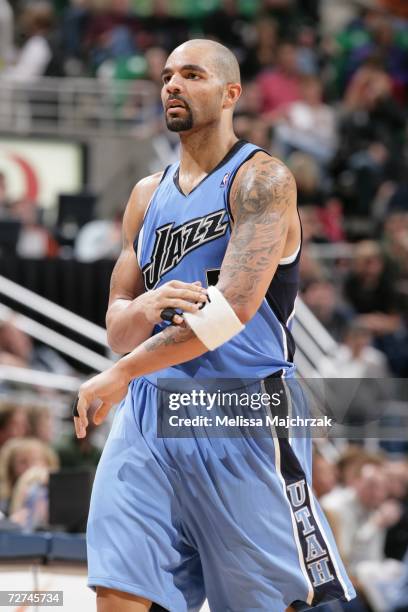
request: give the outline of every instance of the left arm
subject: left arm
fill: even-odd
[[[227,250],[223,261],[217,286],[242,322],[248,322],[255,314],[260,306],[283,253],[288,233],[291,215],[296,207],[296,186],[292,175],[285,165],[263,153],[259,153],[241,167],[235,179],[231,193],[231,205],[234,218],[234,224]],[[86,414],[90,403],[97,398],[103,401],[94,419],[97,424],[103,421],[112,406],[125,396],[129,382],[134,378],[191,360],[204,354],[208,350],[189,327],[171,326],[144,342],[116,363],[113,367],[89,380],[81,386],[79,393],[78,411],[81,416],[74,419],[78,438],[85,436],[88,422]]]

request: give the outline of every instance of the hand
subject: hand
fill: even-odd
[[[103,422],[113,405],[119,403],[125,396],[127,392],[130,379],[126,377],[121,369],[120,370],[116,365],[103,372],[95,376],[81,385],[78,394],[78,399],[77,410],[80,417],[74,417],[74,422],[76,434],[78,438],[84,438],[86,435],[86,429],[88,425],[87,413],[93,401],[100,400],[101,404],[95,412],[93,420],[97,426]]]
[[[400,503],[393,499],[389,499],[382,503],[380,507],[376,511],[374,516],[374,520],[378,527],[385,529],[394,525],[398,522],[401,517],[402,513],[402,508]]]
[[[207,296],[206,289],[201,286],[201,282],[187,283],[176,280],[165,283],[156,289],[147,292],[136,298],[139,306],[142,304],[145,316],[149,323],[153,325],[162,323],[161,312],[166,308],[170,308],[179,309],[183,311],[194,313],[198,311],[201,304],[207,302]],[[172,322],[178,325],[182,324],[184,320],[181,315],[175,315]]]

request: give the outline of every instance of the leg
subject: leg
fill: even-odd
[[[151,602],[143,598],[124,592],[113,589],[102,587],[96,587],[97,599],[97,612],[147,612],[150,610]]]
[[[117,408],[111,430],[98,466],[94,482],[87,527],[88,586],[95,591],[100,588],[128,593],[142,601],[123,599],[98,603],[98,612],[144,612],[149,609],[149,602],[157,602],[150,607],[150,612],[159,612],[158,604],[165,610],[192,611],[204,598],[204,588],[199,563],[193,564],[198,554],[195,549],[187,548],[181,531],[179,507],[172,484],[162,466],[161,457],[163,444],[157,437],[157,418],[154,410],[156,399],[156,387],[142,379],[130,387],[126,400]]]

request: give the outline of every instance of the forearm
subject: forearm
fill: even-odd
[[[208,351],[207,347],[197,338],[192,330],[188,327],[168,326],[163,331],[148,339],[138,346],[127,355],[119,360],[114,367],[120,371],[129,381],[134,378],[154,372],[171,366],[180,364],[200,356]]]
[[[118,299],[109,307],[106,318],[106,322],[108,338],[108,342],[113,351],[119,354],[128,353],[148,339],[152,335],[153,325],[147,320],[143,306],[143,300],[137,298],[133,300]]]

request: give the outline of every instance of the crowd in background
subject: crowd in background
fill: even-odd
[[[303,254],[301,262],[301,298],[340,345],[334,354],[326,356],[320,365],[321,374],[328,377],[365,378],[408,377],[408,152],[407,148],[408,68],[408,4],[403,0],[226,0],[214,1],[116,0],[98,2],[91,0],[0,0],[0,80],[23,81],[41,76],[90,77],[114,81],[143,79],[151,82],[158,94],[151,99],[154,119],[148,127],[152,138],[170,138],[164,127],[159,100],[160,73],[169,50],[190,37],[208,36],[229,46],[238,57],[242,72],[243,94],[235,115],[236,134],[285,160],[297,180],[299,209],[303,228]],[[407,562],[408,528],[408,467],[406,459],[380,453],[372,454],[355,445],[346,446],[338,455],[323,444],[315,447],[314,488],[328,516],[341,551],[355,583],[362,595],[353,612],[382,609],[398,597],[403,602],[392,610],[408,610],[408,599],[403,599],[408,584],[396,586]],[[90,443],[69,438],[57,448],[28,410],[8,405],[0,409],[0,509],[24,525],[41,525],[45,520],[43,501],[48,471],[84,460],[96,464],[99,450]],[[0,217],[19,219],[42,257],[54,257],[60,252],[58,238],[44,226],[33,203],[8,201],[6,179],[0,175]],[[0,327],[0,363],[30,365],[44,359],[9,323]],[[121,101],[121,113],[133,124],[135,136],[147,127],[139,123],[137,106],[130,97]],[[112,225],[110,250],[113,256],[120,248],[119,217]],[[374,607],[383,595],[384,607]]]
[[[70,416],[67,420],[66,428],[57,417],[52,407],[45,405],[22,405],[19,401],[0,400],[0,519],[6,517],[27,531],[49,527],[48,502],[48,486],[50,473],[62,469],[96,469],[102,450],[93,438],[94,427],[91,421],[89,434],[83,439],[76,438]]]

